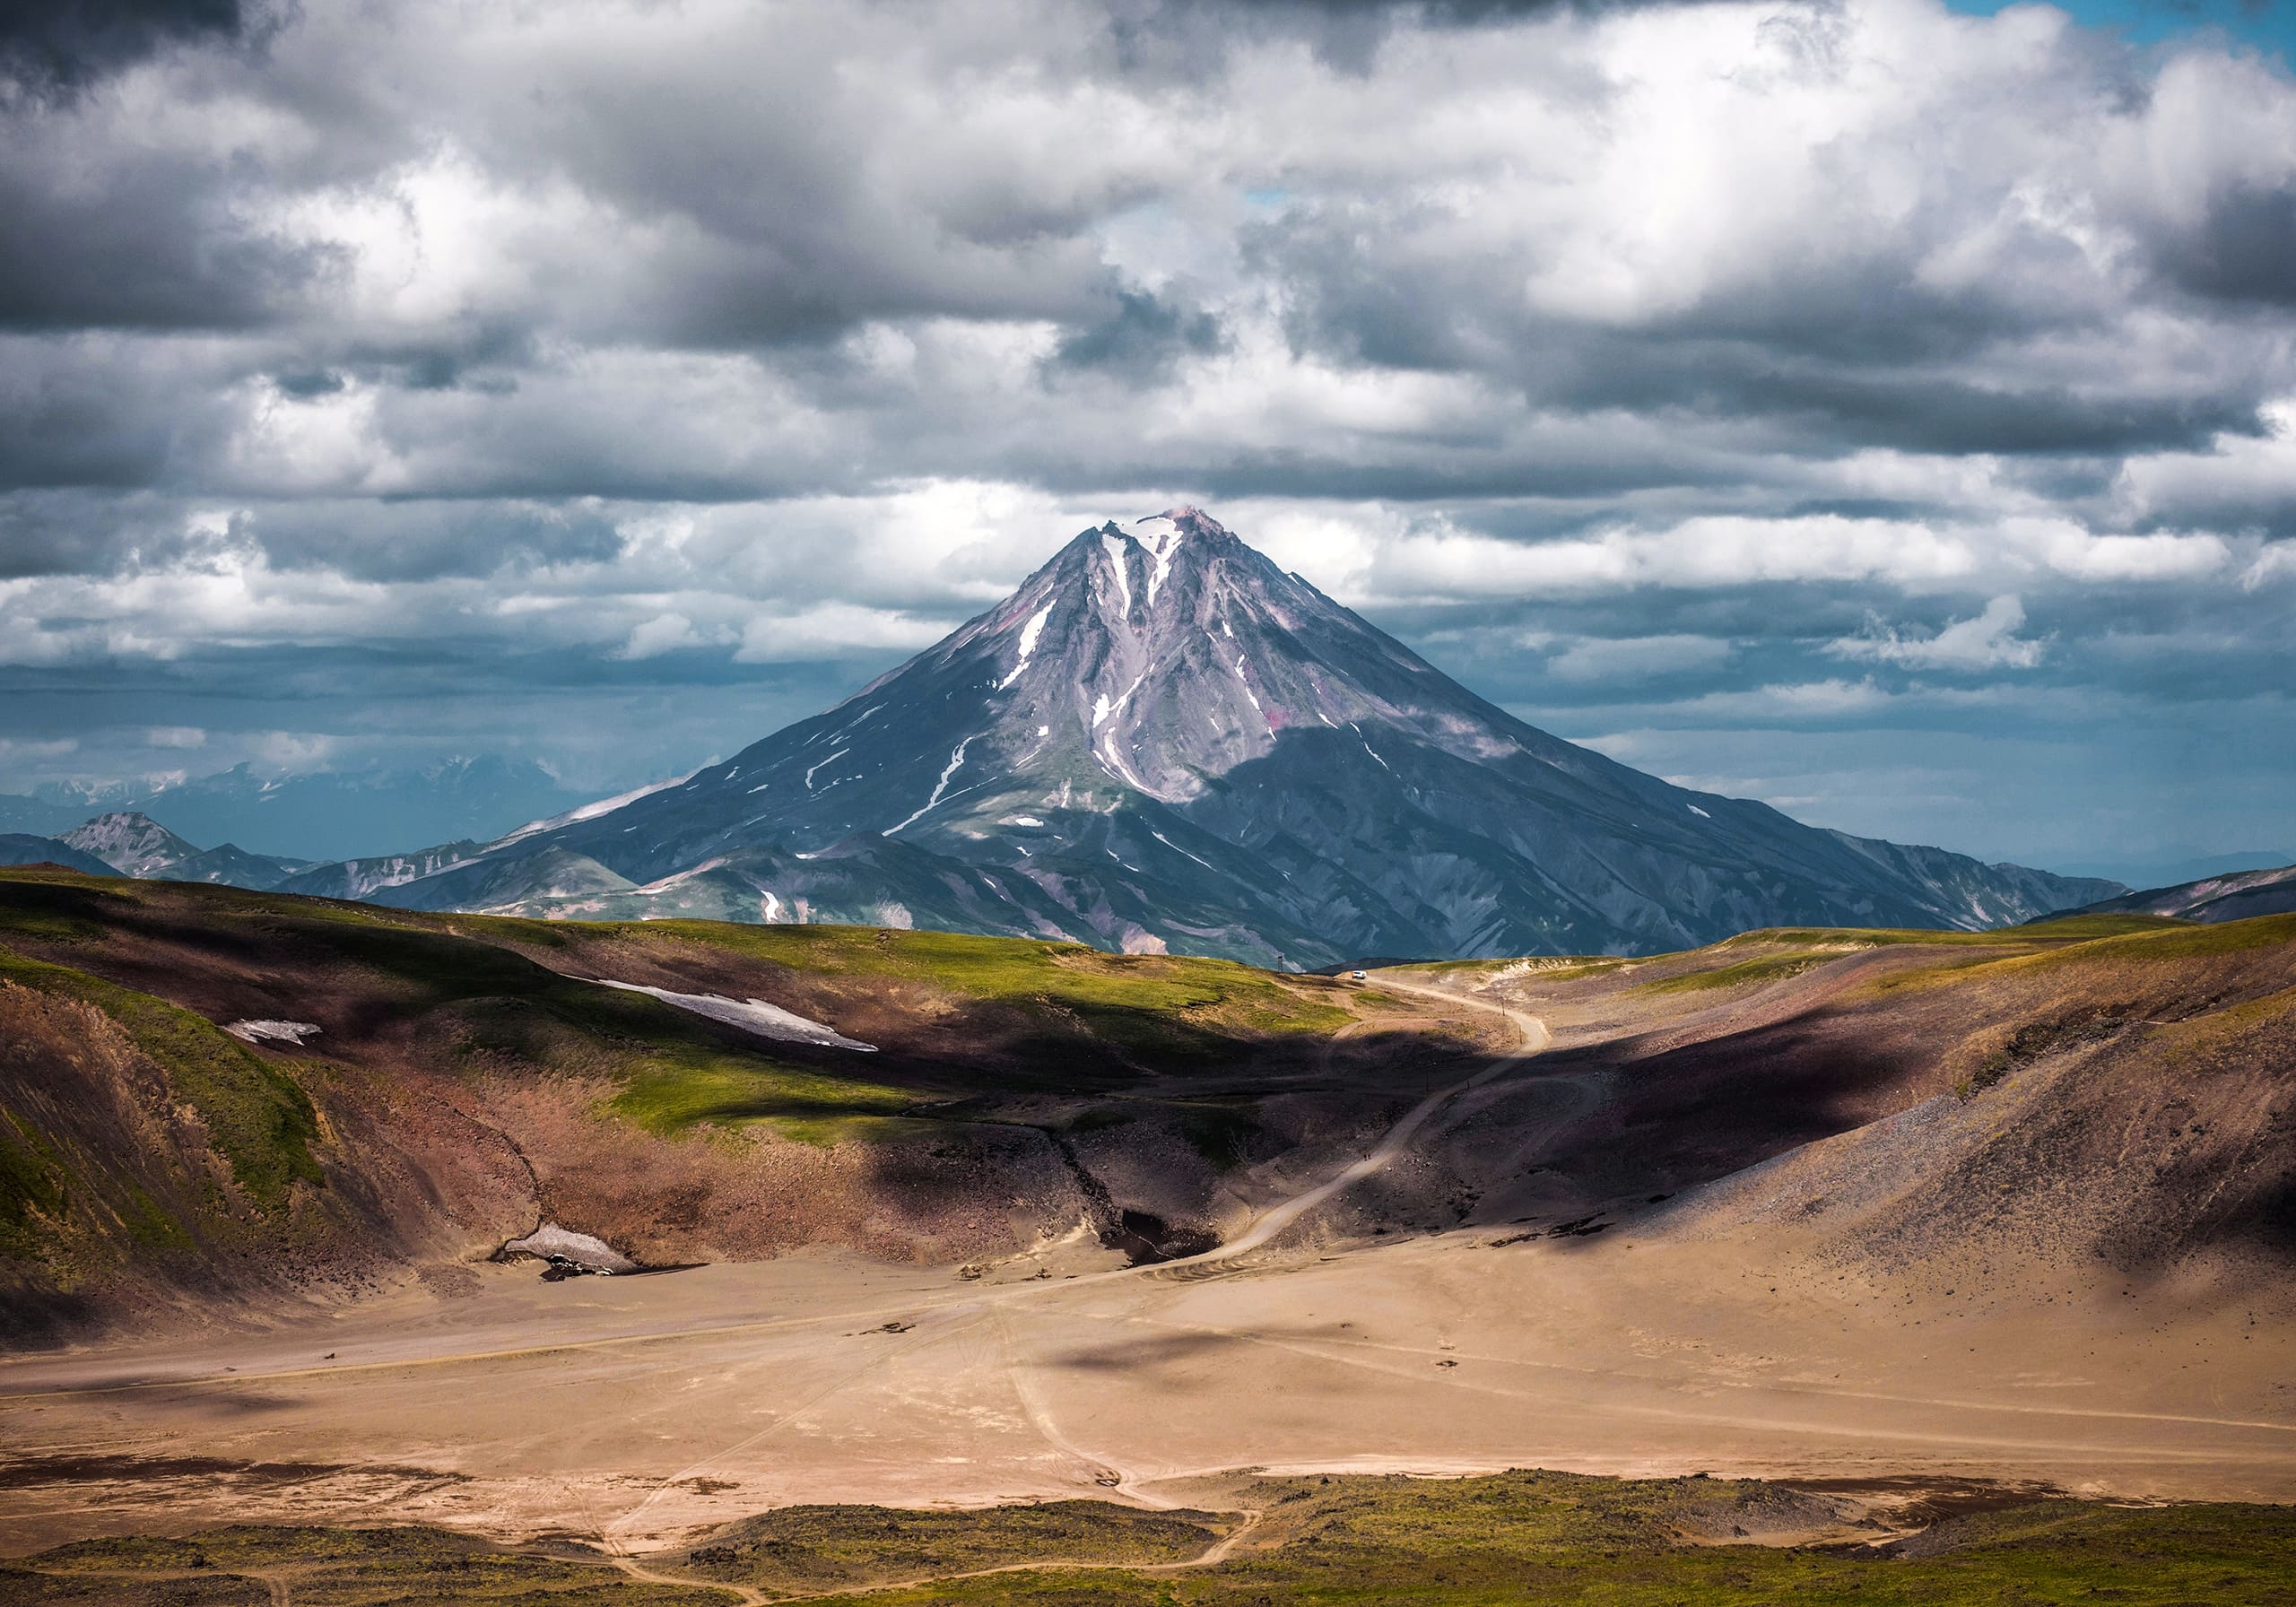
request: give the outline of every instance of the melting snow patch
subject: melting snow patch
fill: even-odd
[[[637,1272],[638,1265],[596,1237],[572,1231],[545,1220],[534,1233],[507,1242],[502,1247],[504,1255],[526,1255],[550,1261],[569,1264],[599,1274]]]
[[[1029,815],[1019,815],[1013,817],[1011,823],[1021,826],[1035,828],[1041,828],[1045,823],[1041,819]]]
[[[665,890],[688,880],[720,867],[726,862],[722,856],[707,860],[687,870],[674,873],[631,890],[642,894],[650,894]]]
[[[299,1046],[308,1038],[319,1034],[322,1029],[315,1023],[274,1020],[244,1020],[225,1024],[223,1030],[250,1044],[271,1040]]]
[[[1154,608],[1158,594],[1169,573],[1176,550],[1185,537],[1178,526],[1169,517],[1158,516],[1140,522],[1134,526],[1135,534],[1154,558],[1154,566],[1148,581],[1147,602],[1151,611]]]
[[[1350,725],[1356,733],[1365,747],[1367,753],[1392,775],[1392,769],[1381,756],[1372,748],[1361,730],[1360,725],[1351,721]]]
[[[1270,736],[1274,736],[1274,727],[1257,697],[1253,692],[1245,673],[1247,664],[1246,656],[1239,655],[1236,661],[1235,671],[1241,689],[1256,712],[1259,713]]]
[[[1151,828],[1151,834],[1155,839],[1194,861],[1207,869],[1216,871],[1214,867],[1199,856],[1172,842],[1160,832]]]
[[[1132,605],[1126,556],[1124,544],[1118,537],[1103,534],[1101,540],[1102,545],[1109,559],[1114,578],[1119,589],[1122,613],[1128,620]]]
[[[1048,601],[1023,625],[1019,643],[1018,658],[1013,669],[999,683],[999,691],[1008,688],[1025,670],[1053,605],[1052,602]]]
[[[1100,753],[1103,760],[1102,768],[1114,777],[1122,779],[1136,789],[1146,793],[1147,787],[1132,772],[1116,751],[1114,735],[1113,732],[1102,739]]]
[[[530,822],[496,841],[495,846],[510,843],[543,831],[597,818],[648,795],[679,785],[690,778],[680,777],[639,787],[621,795],[590,803],[558,815]]]
[[[808,791],[813,790],[813,776],[821,769],[846,754],[850,750],[840,748],[806,769],[804,773],[804,784]]]
[[[1687,805],[1690,812],[1702,819],[1712,819],[1708,812],[1694,804]]]
[[[1108,718],[1120,710],[1137,691],[1153,669],[1152,661],[1126,691],[1111,703],[1103,693],[1096,699],[1092,725],[1097,727]]]
[[[881,835],[889,837],[904,829],[933,808],[940,802],[951,778],[963,762],[965,751],[972,738],[969,736],[961,741],[953,752],[950,760],[940,774],[936,783],[925,804],[896,825],[884,830]]]
[[[777,924],[780,919],[781,904],[777,895],[769,890],[761,890],[762,904],[763,919],[766,924]]]
[[[670,1005],[730,1024],[768,1038],[874,1053],[876,1047],[839,1035],[833,1029],[761,1000],[738,1001],[718,995],[683,994],[659,988],[601,978],[601,986],[647,995]]]

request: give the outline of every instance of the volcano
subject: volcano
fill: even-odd
[[[1478,696],[1194,508],[1080,533],[1004,602],[840,703],[679,783],[537,822],[488,846],[321,868],[286,886],[402,905],[583,918],[690,916],[769,923],[832,921],[1057,938],[1133,952],[1191,952],[1303,969],[1359,957],[1645,952],[1690,947],[1755,927],[1790,925],[1982,928],[2019,922],[2126,890],[2107,883],[1808,828],[1762,803],[1683,789],[1534,728]]]

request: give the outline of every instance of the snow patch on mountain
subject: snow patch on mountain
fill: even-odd
[[[662,892],[724,865],[726,860],[722,856],[709,859],[685,870],[675,873],[634,889],[639,893],[651,894]]]
[[[1170,570],[1174,553],[1186,534],[1170,517],[1160,515],[1139,522],[1134,528],[1136,537],[1152,556],[1153,567],[1148,581],[1146,599],[1149,609],[1153,612],[1159,594]]]
[[[683,785],[692,777],[682,776],[639,786],[617,795],[587,804],[561,814],[527,823],[488,846],[496,847],[509,845],[537,834],[602,817],[648,795]]]
[[[546,1220],[533,1233],[507,1242],[502,1247],[505,1254],[531,1255],[536,1258],[572,1264],[597,1274],[630,1273],[638,1270],[638,1264],[594,1236],[573,1231]]]
[[[809,792],[814,789],[813,777],[822,769],[847,754],[850,749],[839,748],[805,770],[804,775],[804,786]]]
[[[693,995],[599,977],[600,986],[647,995],[674,1007],[719,1021],[768,1038],[865,1052],[875,1052],[875,1046],[845,1037],[830,1027],[761,1000],[738,1001],[714,995]]]
[[[926,803],[907,817],[880,834],[888,837],[895,835],[930,811],[940,803],[950,780],[964,762],[965,751],[974,738],[967,737],[958,744],[948,763],[943,769]]]
[[[1115,779],[1120,779],[1136,790],[1145,793],[1150,790],[1130,769],[1116,750],[1116,733],[1110,732],[1104,736],[1097,751],[1102,761],[1102,769]]]
[[[278,1041],[300,1047],[305,1038],[320,1034],[321,1029],[317,1024],[280,1020],[242,1020],[225,1024],[223,1029],[232,1036],[253,1045],[265,1041]]]
[[[1010,673],[1000,682],[998,691],[1008,689],[1025,671],[1054,604],[1053,601],[1048,601],[1023,625],[1018,645],[1018,658]]]
[[[1121,710],[1153,670],[1152,662],[1128,687],[1111,702],[1104,693],[1096,698],[1092,720],[1093,728],[1097,728],[1108,719]]]

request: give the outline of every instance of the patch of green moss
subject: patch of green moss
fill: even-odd
[[[699,1127],[735,1128],[767,1122],[787,1135],[821,1143],[865,1135],[868,1130],[824,1126],[855,1118],[896,1116],[917,1101],[917,1094],[858,1077],[839,1075],[785,1063],[758,1050],[726,1047],[723,1031],[701,1019],[637,993],[574,984],[542,972],[551,984],[523,997],[486,997],[461,1003],[439,1018],[465,1058],[500,1073],[518,1067],[534,1075],[588,1074],[612,1081],[616,1090],[603,1102],[604,1112],[661,1137],[675,1137]]]
[[[413,1607],[417,1603],[502,1607],[731,1607],[735,1594],[701,1581],[671,1585],[632,1579],[595,1555],[544,1555],[506,1549],[467,1536],[414,1527],[370,1529],[239,1526],[202,1531],[178,1539],[135,1537],[86,1541],[49,1550],[0,1575],[0,1600],[50,1607],[220,1607],[223,1603],[264,1603],[282,1598],[266,1581],[277,1579],[295,1602],[317,1607]]]
[[[2160,960],[2205,957],[2296,944],[2296,914],[2282,914],[2214,924],[2167,923],[2144,930],[2103,935],[2092,951],[2100,954],[2126,953]]]
[[[2148,1607],[2296,1607],[2296,1516],[2284,1507],[2216,1506],[2131,1510],[2075,1501],[2047,1501],[1945,1524],[1915,1556],[1862,1547],[1817,1550],[1728,1542],[1783,1495],[1773,1487],[1702,1480],[1597,1482],[1553,1474],[1507,1474],[1487,1479],[1408,1481],[1383,1490],[1368,1480],[1302,1481],[1254,1495],[1266,1515],[1254,1544],[1217,1567],[1153,1577],[1116,1568],[1015,1571],[829,1599],[896,1607],[987,1603],[1072,1607],[1168,1601],[1187,1607],[1253,1607],[1274,1603],[1361,1607],[1406,1602],[1429,1607],[1671,1607],[1794,1603],[1813,1607],[2066,1607],[2103,1601]]]
[[[295,1600],[317,1603],[508,1603],[662,1607],[728,1601],[719,1580],[787,1596],[899,1607],[2296,1607],[2296,1512],[2286,1507],[2222,1504],[2130,1508],[2074,1499],[2035,1499],[1946,1520],[1907,1546],[1752,1544],[1747,1531],[1789,1538],[1829,1522],[1824,1506],[1779,1485],[1697,1478],[1631,1481],[1521,1471],[1457,1480],[1356,1477],[1257,1479],[1239,1497],[1259,1515],[1246,1545],[1212,1567],[1187,1567],[1242,1523],[1240,1513],[1146,1510],[1085,1500],[955,1511],[822,1506],[783,1508],[726,1525],[680,1555],[648,1559],[655,1570],[691,1583],[639,1584],[579,1551],[535,1556],[429,1529],[218,1529],[166,1540],[103,1540],[57,1548],[0,1570],[0,1593],[8,1602],[150,1607],[247,1600],[194,1589],[265,1574],[291,1580]]]
[[[180,1250],[192,1248],[196,1241],[182,1223],[173,1217],[143,1185],[130,1178],[122,1181],[125,1197],[118,1205],[119,1220],[135,1243],[152,1249]]]
[[[1834,957],[1831,955],[1787,954],[1756,958],[1639,984],[1630,991],[1639,994],[1664,995],[1697,992],[1763,985],[1784,980],[1824,964]]]
[[[757,1585],[779,1594],[810,1594],[883,1580],[949,1575],[1020,1563],[1146,1564],[1178,1562],[1200,1555],[1238,1521],[1234,1516],[1192,1510],[1149,1511],[1093,1500],[1063,1500],[975,1510],[920,1510],[847,1506],[804,1506],[782,1508],[727,1525],[686,1553],[685,1565],[704,1577]]]
[[[659,1136],[673,1137],[699,1125],[735,1127],[754,1123],[802,1124],[900,1114],[914,1102],[914,1096],[890,1087],[824,1076],[799,1068],[763,1061],[713,1061],[700,1055],[650,1055],[626,1068],[623,1088],[606,1103],[614,1115]]]
[[[37,1128],[12,1111],[0,1107],[0,1248],[21,1254],[31,1247],[31,1231],[42,1219],[53,1223],[62,1220],[69,1206],[66,1170]]]

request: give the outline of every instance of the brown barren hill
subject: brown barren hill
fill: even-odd
[[[1109,955],[1077,945],[846,927],[745,928],[694,923],[566,924],[433,915],[205,886],[12,869],[0,884],[0,1250],[11,1338],[22,1342],[134,1315],[200,1317],[274,1299],[334,1301],[488,1255],[548,1221],[648,1265],[766,1258],[810,1246],[839,1247],[884,1260],[948,1264],[1011,1256],[1080,1229],[1091,1249],[1140,1260],[1210,1242],[1249,1209],[1225,1184],[1251,1158],[1344,1138],[1418,1081],[1448,1081],[1481,1057],[1476,1017],[1392,1000],[1367,1012],[1361,991],[1323,977],[1281,977],[1226,961]],[[715,998],[737,1007],[729,1021],[678,1003]]]
[[[333,1305],[484,1258],[548,1223],[612,1265],[761,1260],[821,1247],[897,1264],[1069,1273],[1194,1255],[1239,1237],[1283,1247],[1505,1225],[1516,1239],[1694,1238],[1755,1222],[1785,1234],[1803,1263],[1896,1268],[1955,1288],[2043,1265],[2271,1285],[2291,1257],[2296,916],[2202,926],[2144,917],[2087,917],[1987,934],[1771,930],[1677,956],[1402,967],[1361,985],[1208,960],[1108,954],[1077,945],[865,928],[533,921],[411,912],[234,890],[16,870],[0,873],[0,1249],[16,1343],[139,1316],[211,1319],[285,1301]],[[1283,1206],[1369,1153],[1412,1111],[1372,1167],[1304,1211]],[[1518,1063],[1507,1008],[1552,1030],[1553,1047]]]
[[[1649,1234],[1699,1234],[1755,1220],[1796,1229],[1815,1253],[1900,1265],[1987,1256],[2148,1276],[2203,1266],[2267,1286],[2283,1278],[2296,1247],[2296,916],[2204,926],[2144,916],[2081,917],[1980,934],[1798,931],[1757,933],[1690,954],[1633,961],[1477,963],[1422,972],[1446,988],[1541,1012],[1561,1043],[1545,1064],[1600,1082],[1605,1099],[1543,1151],[1537,1186],[1554,1210],[1608,1210]]]

